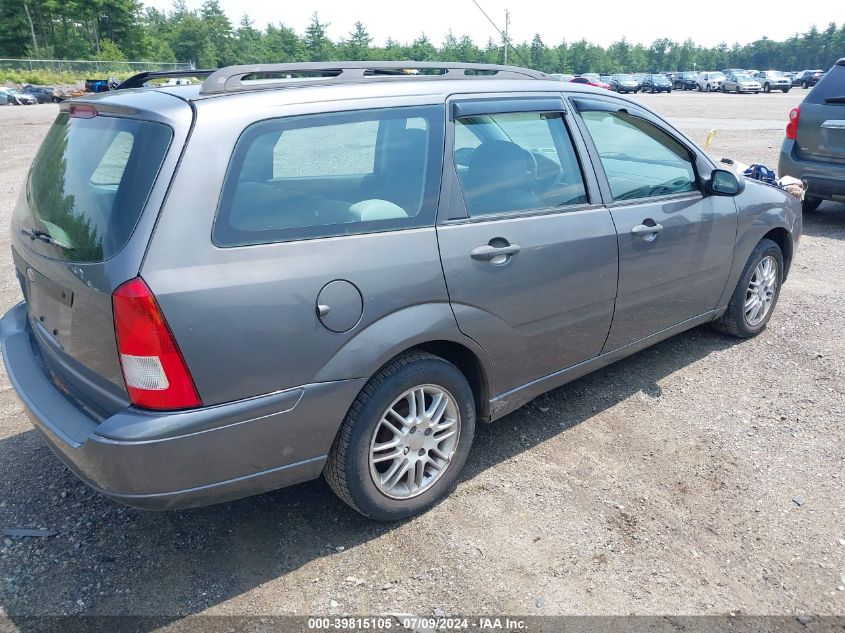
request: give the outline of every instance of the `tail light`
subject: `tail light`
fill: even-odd
[[[789,121],[786,127],[786,138],[793,140],[797,140],[797,134],[800,118],[800,106],[791,110],[789,114]]]
[[[136,406],[152,409],[184,409],[198,406],[202,404],[186,364],[152,292],[142,278],[136,277],[117,288],[112,295],[115,330],[122,371],[131,401]]]

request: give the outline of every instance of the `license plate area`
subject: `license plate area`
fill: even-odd
[[[74,295],[72,291],[51,280],[29,266],[25,266],[23,277],[27,288],[26,292],[28,311],[33,324],[41,334],[53,340],[61,346],[62,339],[68,340],[71,333]]]

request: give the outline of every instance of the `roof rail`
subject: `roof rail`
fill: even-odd
[[[205,70],[181,70],[159,71],[144,71],[131,76],[119,84],[116,89],[120,89],[139,88],[144,87],[145,83],[151,80],[159,78],[200,77],[208,77],[214,73],[215,69],[207,69]]]
[[[286,63],[229,66],[213,72],[202,84],[200,94],[207,95],[250,90],[275,88],[324,80],[350,82],[363,81],[374,77],[380,79],[402,78],[431,79],[501,78],[516,79],[542,79],[548,76],[544,73],[525,68],[499,65],[444,62],[389,61],[385,62],[367,61],[339,61],[333,62]]]

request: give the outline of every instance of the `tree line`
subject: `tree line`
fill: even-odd
[[[435,43],[424,33],[408,44],[390,38],[381,45],[376,44],[362,22],[356,22],[352,30],[338,42],[327,36],[327,24],[315,12],[303,34],[282,23],[271,23],[259,29],[247,14],[234,26],[216,0],[206,0],[198,10],[189,10],[184,0],[175,0],[169,12],[146,6],[139,0],[0,0],[0,57],[25,57],[47,59],[96,59],[118,61],[194,62],[197,67],[210,68],[233,64],[338,60],[401,60],[503,63],[504,43],[491,38],[481,47],[469,37],[448,32],[442,42]],[[807,68],[827,68],[845,54],[845,22],[840,26],[832,22],[823,30],[814,27],[780,42],[765,38],[743,45],[722,43],[713,47],[700,46],[690,39],[680,42],[662,37],[647,45],[628,42],[624,37],[605,47],[584,40],[549,44],[536,34],[531,42],[511,43],[508,62],[548,72],[566,73],[721,69],[727,67],[796,70]]]

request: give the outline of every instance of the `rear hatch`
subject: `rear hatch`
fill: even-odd
[[[800,117],[797,138],[797,152],[800,157],[807,159],[841,163],[845,164],[845,58],[831,68],[809,93],[800,107]]]
[[[14,212],[11,229],[14,262],[26,303],[35,345],[54,384],[96,416],[107,416],[129,405],[117,351],[112,314],[112,293],[121,283],[137,275],[155,218],[193,116],[189,104],[170,95],[127,93],[65,103],[37,153]]]

